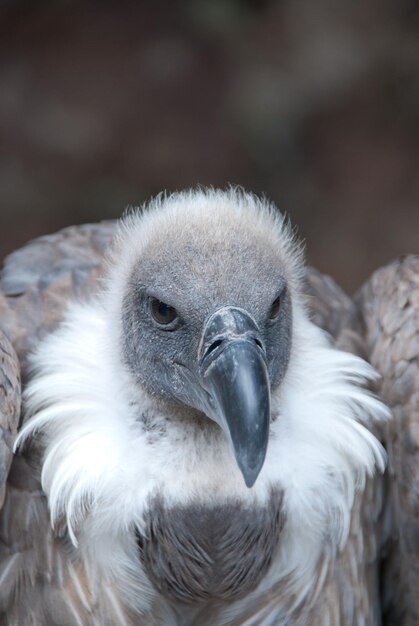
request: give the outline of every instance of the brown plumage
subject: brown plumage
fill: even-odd
[[[412,626],[419,621],[419,334],[419,258],[410,257],[391,264],[375,273],[352,301],[332,280],[311,269],[306,273],[306,289],[314,321],[331,334],[339,348],[362,355],[383,375],[379,390],[393,411],[393,419],[378,435],[384,442],[389,454],[389,469],[385,476],[368,481],[365,491],[357,496],[353,510],[350,537],[344,549],[324,579],[322,566],[319,562],[317,580],[302,606],[293,606],[294,597],[287,597],[286,583],[270,590],[263,599],[267,607],[282,595],[288,608],[288,621],[280,622],[291,626],[326,625],[341,626],[378,625],[372,616],[381,613],[386,626]],[[54,235],[36,240],[6,259],[0,279],[0,507],[0,623],[8,626],[51,625],[70,626],[167,624],[164,613],[134,617],[111,587],[97,588],[87,565],[78,560],[76,550],[58,528],[54,534],[50,527],[46,498],[42,492],[35,462],[30,454],[11,457],[20,415],[20,370],[24,382],[27,378],[27,355],[42,337],[58,325],[68,298],[87,294],[94,290],[103,271],[103,256],[115,231],[114,223],[69,228]],[[193,625],[217,626],[209,612],[194,617]],[[222,624],[240,626],[234,618]],[[316,585],[322,588],[315,601],[309,602],[316,594]],[[260,607],[249,607],[248,615],[258,611]]]
[[[386,493],[385,556],[382,568],[382,606],[385,624],[391,626],[419,624],[419,257],[411,256],[399,260],[377,271],[360,291],[356,299],[357,305],[362,313],[363,334],[366,350],[372,364],[382,374],[381,389],[382,395],[392,411],[393,419],[389,422],[383,435],[389,458],[389,467],[386,477]]]

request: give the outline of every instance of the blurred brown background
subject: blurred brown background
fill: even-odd
[[[102,2],[0,0],[0,258],[34,236],[71,224],[120,216],[126,206],[139,204],[162,189],[173,190],[199,184],[223,186],[230,182],[267,195],[289,214],[307,243],[308,261],[333,276],[346,289],[353,292],[374,268],[400,254],[419,251],[419,3],[415,0],[258,0],[166,0]]]

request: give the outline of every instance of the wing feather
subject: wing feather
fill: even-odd
[[[92,292],[101,274],[104,253],[109,246],[115,230],[113,223],[68,228],[53,235],[38,239],[12,254],[5,261],[0,276],[0,504],[3,508],[0,520],[0,623],[5,626],[38,626],[42,624],[60,626],[111,626],[117,624],[131,626],[135,621],[115,598],[111,586],[107,589],[99,589],[89,577],[66,539],[54,535],[51,529],[46,498],[41,488],[36,468],[36,449],[30,450],[27,456],[12,457],[13,444],[19,423],[21,394],[19,375],[18,356],[21,362],[23,377],[26,377],[26,358],[29,351],[33,350],[41,337],[55,328],[60,321],[69,299],[86,296]],[[147,619],[143,625],[153,623]]]
[[[359,293],[358,302],[363,314],[366,343],[372,364],[382,374],[381,391],[384,399],[392,410],[393,418],[387,426],[385,437],[389,460],[388,479],[387,551],[383,566],[382,598],[384,622],[387,626],[412,626],[419,623],[419,257],[410,256],[399,260],[377,271]]]
[[[12,461],[12,453],[14,441],[16,437],[20,419],[21,399],[20,370],[17,356],[10,342],[4,333],[0,329],[0,509],[3,507],[6,490],[6,483]]]

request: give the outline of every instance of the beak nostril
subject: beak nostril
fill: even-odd
[[[264,352],[265,350],[264,351],[264,346],[262,342],[257,338],[254,338],[254,340],[257,346]]]
[[[201,363],[206,360],[223,344],[224,344],[227,339],[228,341],[228,337],[222,336],[218,338],[211,343],[205,352],[201,359]],[[253,336],[253,332],[249,335],[244,334],[242,338],[244,340],[250,340],[252,339],[260,350],[265,356],[265,348],[262,340],[257,337]],[[238,339],[241,337],[235,337]]]
[[[223,343],[223,339],[218,339],[212,343],[207,350],[205,356],[207,357],[217,348]]]

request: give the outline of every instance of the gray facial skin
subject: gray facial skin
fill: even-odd
[[[240,238],[237,233],[227,232],[221,241],[215,237],[208,246],[208,232],[200,232],[197,225],[194,230],[172,241],[155,239],[142,254],[132,272],[123,303],[122,322],[122,344],[125,362],[139,383],[150,396],[169,405],[188,407],[191,418],[203,414],[220,425],[230,440],[236,460],[248,487],[253,485],[263,465],[268,441],[270,414],[270,391],[281,383],[288,364],[291,344],[292,318],[291,300],[278,255],[263,242],[253,241],[247,232]],[[154,298],[176,309],[177,317],[167,325],[157,322],[152,315],[151,304]]]

